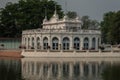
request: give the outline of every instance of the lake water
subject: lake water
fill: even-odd
[[[16,59],[0,58],[0,80],[102,80],[102,79],[101,75],[104,69],[108,66],[119,64],[120,64],[120,58],[28,58]]]

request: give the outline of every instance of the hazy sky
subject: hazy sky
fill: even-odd
[[[109,11],[116,11],[120,10],[120,0],[66,0],[67,4],[67,10],[70,11],[68,10],[75,11],[77,12],[79,16],[83,16],[86,15],[90,16],[91,19],[95,19],[101,21],[103,17],[103,14]],[[8,2],[16,2],[19,0],[0,0],[0,7],[4,7],[7,1]],[[65,0],[56,0],[63,6],[61,7],[65,8]]]

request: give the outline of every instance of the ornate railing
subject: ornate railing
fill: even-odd
[[[74,33],[87,34],[100,34],[102,33],[98,30],[81,30],[83,29],[79,30],[73,30],[59,29],[50,29],[52,30],[48,29],[33,29],[31,30],[27,30],[23,31],[23,34],[27,34],[31,33],[29,34],[34,33]]]

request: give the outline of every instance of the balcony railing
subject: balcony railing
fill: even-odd
[[[83,29],[77,30],[73,30],[59,29],[50,29],[52,30],[48,29],[33,29],[31,30],[27,30],[23,31],[23,34],[27,34],[38,33],[74,33],[87,34],[100,34],[102,33],[98,30],[81,30]]]

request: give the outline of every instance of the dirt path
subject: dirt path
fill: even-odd
[[[22,56],[21,55],[21,51],[19,50],[0,50],[0,57],[8,57],[21,58]]]

